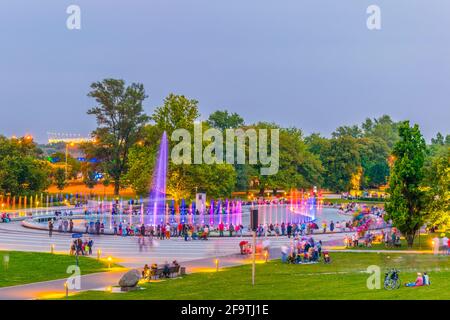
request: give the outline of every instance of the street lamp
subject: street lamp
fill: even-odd
[[[75,145],[74,142],[70,142],[72,143],[66,143],[65,161],[65,178],[67,181],[68,167],[68,158],[69,144],[72,148]]]

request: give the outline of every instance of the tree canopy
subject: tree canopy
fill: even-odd
[[[394,146],[392,154],[395,160],[391,172],[389,184],[389,190],[390,198],[386,205],[387,214],[386,219],[391,219],[396,227],[405,235],[408,245],[412,246],[416,233],[426,221],[425,200],[425,194],[421,187],[423,183],[424,175],[424,164],[427,150],[425,141],[417,125],[410,127],[409,121],[403,121],[399,127],[399,133],[400,139]]]
[[[96,116],[98,128],[91,133],[95,138],[96,148],[85,148],[85,151],[93,151],[92,157],[96,158],[102,162],[102,167],[112,179],[114,183],[114,193],[119,195],[123,175],[128,171],[128,162],[129,150],[140,138],[142,129],[150,118],[143,112],[143,102],[147,97],[144,88],[142,84],[136,83],[126,86],[124,80],[110,79],[106,79],[100,82],[96,82],[91,85],[91,90],[87,96],[94,98],[97,104],[96,106],[88,110],[88,114]]]

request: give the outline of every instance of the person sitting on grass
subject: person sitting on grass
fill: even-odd
[[[429,276],[425,271],[423,274],[423,285],[425,286],[429,286],[431,283],[429,277]]]
[[[406,283],[405,286],[408,287],[415,287],[422,286],[424,285],[423,278],[422,274],[421,273],[417,273],[417,277],[415,282]]]
[[[296,259],[296,256],[294,252],[292,252],[288,257],[288,263],[290,263],[294,264]]]
[[[323,251],[323,255],[324,263],[330,263],[331,261],[331,259],[328,251]]]
[[[282,254],[281,259],[282,263],[286,263],[287,262],[288,254],[288,247],[284,245],[282,246],[281,247],[281,256]]]

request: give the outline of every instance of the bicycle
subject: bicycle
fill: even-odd
[[[396,269],[392,269],[385,273],[384,286],[384,288],[387,290],[392,290],[400,288],[401,284],[399,276],[399,271]]]

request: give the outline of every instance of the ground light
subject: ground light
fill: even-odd
[[[69,295],[69,290],[67,280],[66,282],[64,282],[65,293],[66,299]]]
[[[4,270],[7,271],[8,271],[9,265],[9,255],[4,255],[3,258],[3,262]]]
[[[217,257],[215,260],[216,270],[217,273],[219,270],[219,260]]]

